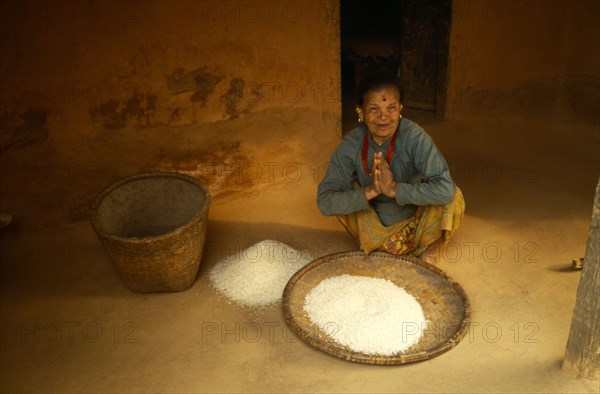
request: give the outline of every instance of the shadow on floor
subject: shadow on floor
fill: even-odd
[[[62,296],[69,295],[84,297],[138,298],[168,296],[168,293],[138,294],[129,291],[88,223],[83,222],[39,234],[17,238],[4,234],[0,238],[1,253],[0,280],[3,296]],[[315,258],[329,254],[358,249],[350,235],[342,231],[328,231],[271,223],[248,223],[217,221],[209,221],[208,232],[198,277],[202,277],[215,264],[221,259],[234,254],[238,254],[251,245],[262,240],[271,239],[283,242],[294,248],[308,253]],[[197,280],[191,289],[199,285]]]

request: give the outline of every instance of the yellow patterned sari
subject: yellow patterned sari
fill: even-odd
[[[461,190],[456,186],[454,197],[448,205],[419,206],[415,214],[407,219],[387,227],[382,224],[376,212],[371,206],[370,210],[357,212],[347,215],[337,215],[338,218],[347,230],[359,243],[362,250],[366,253],[376,250],[384,251],[396,255],[407,255],[419,256],[432,244],[438,240],[442,240],[441,246],[447,243],[458,227],[464,215],[465,203]]]

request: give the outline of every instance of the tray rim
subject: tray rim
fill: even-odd
[[[400,365],[427,360],[438,356],[455,347],[465,336],[469,328],[471,316],[471,308],[469,298],[460,284],[438,267],[411,256],[394,255],[378,251],[367,254],[361,251],[335,253],[322,256],[310,262],[295,273],[286,284],[282,299],[282,307],[285,321],[288,326],[298,337],[311,346],[336,357],[349,361],[368,364],[381,365]],[[458,330],[447,340],[433,349],[411,354],[401,354],[390,356],[370,355],[341,348],[334,342],[330,343],[325,343],[316,339],[310,332],[305,330],[293,317],[289,307],[289,297],[296,283],[310,271],[323,264],[332,263],[338,258],[355,257],[374,257],[392,260],[402,260],[422,267],[441,277],[451,286],[462,299],[464,303],[464,317]]]

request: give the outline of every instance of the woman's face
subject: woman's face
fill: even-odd
[[[399,100],[399,91],[394,87],[385,87],[379,90],[367,92],[364,96],[364,103],[362,109],[365,123],[367,127],[372,134],[375,141],[380,143],[389,137],[393,135],[398,126],[400,119],[400,113],[402,106]]]

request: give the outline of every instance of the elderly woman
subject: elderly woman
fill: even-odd
[[[464,214],[464,202],[461,191],[457,188],[450,175],[447,163],[429,135],[419,125],[401,116],[400,84],[396,76],[385,74],[375,74],[364,79],[359,85],[357,91],[357,111],[361,125],[348,133],[333,154],[325,178],[319,183],[317,201],[321,213],[325,215],[336,215],[366,253],[376,250],[384,251],[392,254],[417,256],[429,263],[437,262],[440,248],[446,243],[457,228]]]

